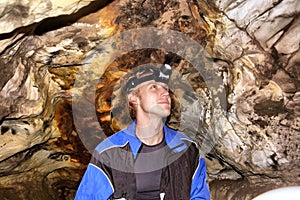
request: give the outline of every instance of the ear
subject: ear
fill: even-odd
[[[133,106],[136,106],[138,103],[138,97],[136,93],[132,92],[130,93],[129,93],[127,97],[128,99],[129,104]]]

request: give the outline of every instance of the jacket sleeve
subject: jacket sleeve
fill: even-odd
[[[206,170],[206,164],[203,158],[201,156],[199,160],[198,166],[193,176],[191,190],[191,195],[190,199],[193,200],[209,200],[210,198],[210,194],[207,182],[206,181],[207,177]]]
[[[93,163],[89,163],[89,164],[83,177],[76,193],[75,200],[105,200],[109,199],[112,194],[114,193],[114,189],[109,177],[106,172],[105,168],[100,167],[104,165],[97,165]]]

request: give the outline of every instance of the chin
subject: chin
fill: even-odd
[[[169,107],[156,107],[153,111],[152,109],[152,113],[163,118],[168,117],[170,115],[171,111]]]
[[[165,111],[162,117],[165,118],[163,117],[168,117],[170,115],[170,111]]]
[[[162,110],[158,112],[156,112],[156,115],[161,117],[164,118],[168,117],[170,115],[170,111]]]

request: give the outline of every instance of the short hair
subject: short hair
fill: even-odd
[[[121,128],[126,127],[130,122],[136,118],[135,108],[129,103],[128,98],[128,94],[132,92],[138,92],[134,89],[140,84],[149,80],[154,80],[159,82],[163,82],[168,84],[171,74],[171,67],[166,64],[160,64],[146,63],[148,64],[141,65],[134,68],[120,79],[119,84],[115,86],[113,93],[112,104],[112,114],[116,121],[114,123]]]
[[[140,80],[144,78],[142,77],[147,77],[153,75],[158,68],[150,64],[146,64],[134,68],[121,79],[121,83],[120,84],[122,88],[122,90],[121,95],[125,97],[126,98],[126,102],[127,108],[129,111],[130,117],[133,119],[137,118],[136,117],[135,108],[130,103],[128,100],[128,94],[132,93],[133,92],[137,94],[138,90],[137,92],[136,87],[141,83],[146,81],[142,80],[141,82],[137,82],[134,80]]]

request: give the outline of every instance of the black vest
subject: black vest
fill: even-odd
[[[162,170],[160,188],[160,192],[165,194],[164,200],[189,200],[191,188],[192,178],[199,162],[199,152],[195,144],[185,141],[188,147],[188,148],[179,153],[175,153],[167,146],[167,150],[164,168]],[[115,191],[110,199],[117,199],[124,198],[127,200],[136,200],[136,179],[133,171],[134,167],[134,158],[129,145],[128,144],[123,147],[115,147],[107,150],[101,153],[100,156],[93,156],[91,163],[95,164],[105,172],[111,181]]]

